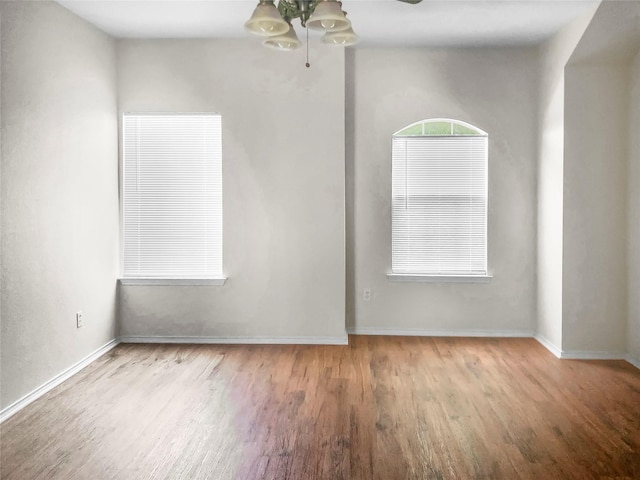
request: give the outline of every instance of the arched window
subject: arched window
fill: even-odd
[[[421,121],[405,127],[392,136],[392,274],[426,276],[487,276],[487,191],[488,137],[487,133],[469,124],[455,120],[437,118]]]

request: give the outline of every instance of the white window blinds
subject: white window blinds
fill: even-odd
[[[222,179],[221,116],[211,114],[125,114],[123,118],[123,158],[124,168],[123,209],[124,277],[161,278],[222,278]]]
[[[394,136],[392,148],[392,271],[398,274],[438,275],[487,275],[487,138],[486,134],[464,135]]]

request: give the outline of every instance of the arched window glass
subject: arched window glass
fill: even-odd
[[[459,121],[447,119],[430,119],[417,122],[410,125],[395,133],[393,137],[410,136],[448,136],[471,135],[488,136],[485,132],[467,123]]]
[[[455,120],[437,118],[422,121],[406,126],[392,136],[392,270],[394,274],[447,276],[487,276],[487,213],[488,137],[487,133],[470,124]]]

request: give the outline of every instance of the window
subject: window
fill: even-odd
[[[487,276],[487,134],[473,126],[459,121],[444,119],[432,119],[409,125],[393,135],[392,146],[392,272],[391,276],[458,276],[462,277]]]
[[[173,279],[222,279],[222,201],[221,116],[212,114],[124,114],[123,120],[123,212],[124,278]]]

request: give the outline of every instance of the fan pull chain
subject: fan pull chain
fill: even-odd
[[[307,26],[305,24],[306,34],[306,61],[305,65],[308,69],[310,67],[309,58],[309,31]]]

